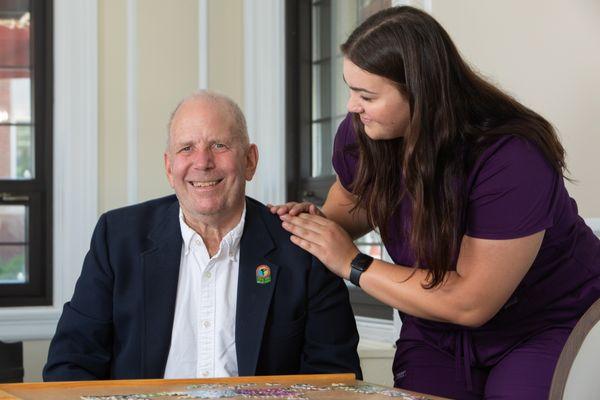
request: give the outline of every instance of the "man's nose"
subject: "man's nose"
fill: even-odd
[[[200,148],[195,152],[194,159],[194,167],[200,169],[204,169],[202,170],[214,168],[214,155],[210,148]]]

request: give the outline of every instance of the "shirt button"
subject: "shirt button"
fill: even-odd
[[[203,371],[202,374],[203,377],[207,377],[209,376],[209,372],[207,371]]]
[[[211,324],[210,321],[205,321],[204,320],[203,325],[205,328],[209,328]]]
[[[198,239],[196,239],[196,244],[199,245],[201,244],[201,241]]]
[[[204,277],[208,279],[210,279],[212,275],[209,271],[208,271],[204,273]]]

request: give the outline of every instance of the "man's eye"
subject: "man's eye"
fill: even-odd
[[[227,146],[225,144],[221,143],[214,143],[213,146],[214,149],[218,150],[222,150],[227,148]]]
[[[187,152],[191,150],[191,146],[187,146],[180,148],[179,152]]]

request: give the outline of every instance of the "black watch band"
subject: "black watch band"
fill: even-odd
[[[367,255],[359,252],[351,262],[351,268],[349,281],[358,287],[360,287],[359,281],[361,274],[367,270],[373,261],[373,258]]]

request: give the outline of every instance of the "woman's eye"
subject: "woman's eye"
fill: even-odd
[[[368,97],[361,96],[361,99],[365,101],[369,102],[373,100],[372,98],[368,98]]]

